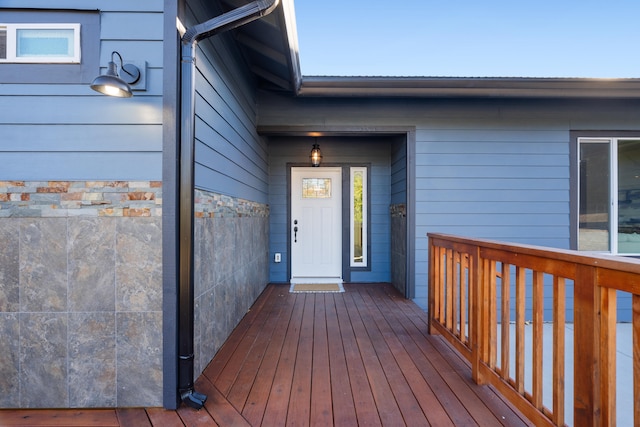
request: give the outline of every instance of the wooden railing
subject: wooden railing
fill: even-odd
[[[640,260],[602,256],[589,256],[579,252],[496,242],[429,233],[429,305],[430,333],[443,335],[471,363],[473,379],[480,384],[491,384],[536,425],[565,426],[565,375],[566,371],[565,360],[567,315],[573,315],[574,339],[572,360],[573,368],[573,425],[578,426],[616,426],[616,294],[618,290],[632,294],[633,376],[633,409],[634,425],[640,425]],[[546,321],[553,331],[552,396],[550,408],[543,404],[543,330]],[[573,288],[573,311],[567,305],[572,290]],[[531,329],[531,341],[526,337],[525,328]],[[531,372],[531,378],[525,381],[525,371]]]

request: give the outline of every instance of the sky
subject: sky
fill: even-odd
[[[621,78],[640,77],[640,0],[327,0],[294,0],[301,69],[303,76],[394,76],[451,77],[578,77]]]

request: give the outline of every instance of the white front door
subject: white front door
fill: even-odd
[[[304,167],[291,168],[291,283],[342,283],[342,170],[338,167],[322,167],[318,168]]]

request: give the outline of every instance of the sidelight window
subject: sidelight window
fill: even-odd
[[[367,167],[350,167],[350,263],[351,267],[367,267],[367,261],[368,257],[367,250],[367,237],[368,233],[367,214]]]

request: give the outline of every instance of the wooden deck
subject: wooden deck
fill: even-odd
[[[346,292],[338,294],[290,294],[285,285],[270,285],[236,329],[196,383],[196,390],[209,395],[205,407],[199,411],[184,407],[174,412],[155,408],[101,410],[0,410],[0,425],[64,426],[261,426],[293,425],[352,426],[360,425],[415,426],[501,426],[532,425],[489,386],[478,386],[472,381],[470,366],[441,337],[427,335],[427,316],[412,302],[404,299],[388,284],[345,285]]]

